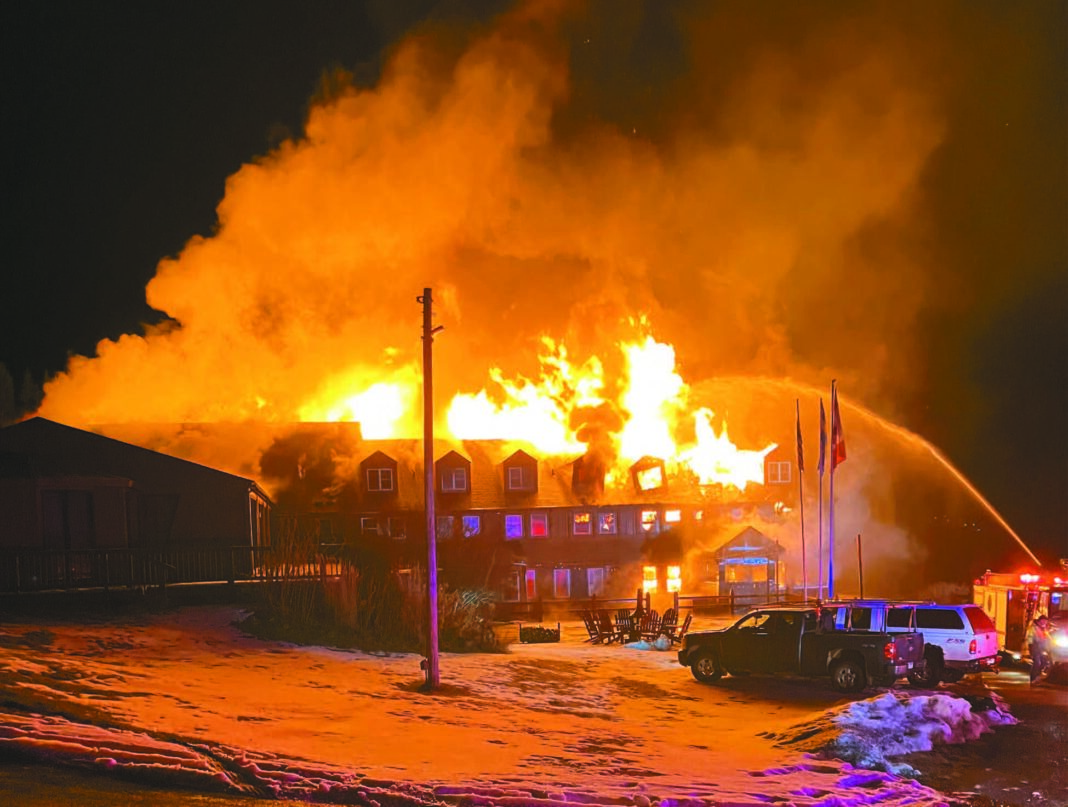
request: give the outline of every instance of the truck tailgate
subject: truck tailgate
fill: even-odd
[[[924,639],[922,633],[903,633],[895,635],[896,653],[898,659],[911,662],[918,662],[924,658]]]

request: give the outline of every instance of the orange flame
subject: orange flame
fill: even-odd
[[[539,357],[542,370],[537,382],[521,376],[515,380],[506,379],[498,367],[489,372],[496,396],[484,389],[476,394],[459,394],[452,399],[447,416],[449,432],[458,439],[519,439],[550,455],[583,454],[589,446],[588,439],[581,439],[572,424],[583,419],[577,416],[584,407],[594,408],[609,403],[620,413],[622,427],[605,435],[618,464],[609,470],[608,482],[625,478],[627,466],[646,456],[663,459],[673,472],[688,471],[703,485],[730,485],[743,490],[749,482],[764,483],[764,457],[775,448],[774,443],[760,450],[740,449],[730,441],[725,422],[718,436],[712,424],[713,413],[705,407],[693,414],[694,440],[680,448],[675,439],[684,418],[689,388],[676,370],[674,348],[647,335],[639,341],[619,343],[626,365],[616,400],[609,400],[602,360],[592,356],[579,366],[569,361],[566,347],[545,336],[542,341],[548,352]]]

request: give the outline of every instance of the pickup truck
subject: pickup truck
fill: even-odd
[[[917,686],[936,687],[940,681],[955,683],[966,674],[995,670],[1000,660],[997,630],[992,620],[978,605],[878,600],[845,600],[823,604],[823,614],[833,613],[836,626],[840,629],[857,628],[894,633],[920,631],[925,639],[925,667],[909,672],[909,681]]]
[[[833,687],[844,692],[859,692],[869,685],[886,686],[924,665],[924,640],[920,633],[893,634],[858,630],[837,630],[828,622],[822,627],[815,607],[776,606],[753,610],[727,629],[688,632],[678,653],[679,663],[690,668],[695,678],[702,683],[718,680],[725,674],[767,673],[815,677],[830,676]]]

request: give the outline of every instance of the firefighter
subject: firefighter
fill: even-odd
[[[1031,661],[1030,682],[1035,683],[1047,669],[1050,664],[1050,626],[1048,618],[1045,614],[1039,614],[1030,625],[1027,636]]]

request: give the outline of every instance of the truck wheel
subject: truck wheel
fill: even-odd
[[[860,691],[864,688],[866,681],[866,675],[862,664],[858,661],[849,658],[836,661],[832,667],[831,672],[832,684],[838,691],[851,693]]]
[[[696,655],[691,664],[691,671],[695,679],[703,683],[709,683],[720,679],[724,673],[719,666],[717,660],[711,651],[705,650]]]
[[[908,674],[908,679],[911,685],[921,688],[936,688],[944,672],[943,658],[940,652],[932,652],[928,650],[925,654],[925,665],[923,671],[913,671]]]

